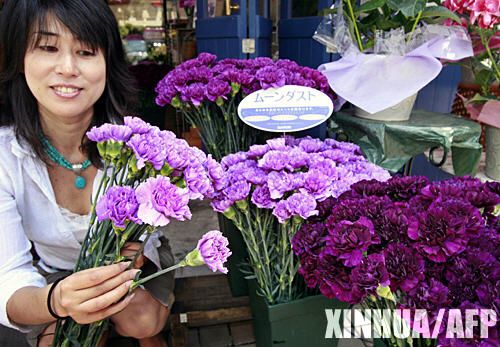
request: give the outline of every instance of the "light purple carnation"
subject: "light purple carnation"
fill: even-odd
[[[301,216],[301,218],[306,219],[314,215],[318,215],[319,211],[316,209],[317,203],[314,197],[310,195],[302,193],[295,193],[289,197],[286,201],[286,205],[291,215]]]
[[[110,140],[120,142],[127,142],[132,134],[132,130],[128,126],[124,125],[119,125],[106,123],[99,127],[94,126],[91,130],[87,132],[87,136],[91,141],[98,142],[108,141]]]
[[[253,159],[261,157],[267,153],[270,149],[269,145],[253,145],[251,146],[250,147],[248,153],[247,151],[247,156],[249,159]]]
[[[222,158],[221,161],[222,166],[226,169],[230,168],[236,164],[245,161],[247,158],[247,154],[244,152],[238,152],[233,154],[229,154]]]
[[[137,217],[138,205],[134,189],[130,187],[114,186],[109,188],[103,196],[99,200],[96,206],[96,214],[99,221],[111,220],[114,226],[120,228],[126,228],[126,221],[131,221],[137,224],[142,224],[142,221]]]
[[[291,217],[292,215],[289,210],[288,207],[286,200],[282,200],[278,202],[277,203],[273,211],[273,215],[277,217],[279,223],[283,223]]]
[[[276,203],[276,202],[272,200],[270,194],[269,189],[266,184],[262,186],[257,186],[253,192],[252,195],[251,199],[252,203],[256,205],[257,207],[262,208],[271,209],[275,207]]]
[[[284,194],[286,192],[294,189],[292,180],[293,176],[285,172],[273,171],[269,173],[267,183],[270,193],[272,199],[276,199],[281,198]]]
[[[227,199],[229,199],[233,201],[237,201],[246,199],[249,195],[250,193],[251,185],[247,182],[243,180],[237,180],[239,181],[231,182],[231,183],[226,189],[225,187],[224,194],[226,195]]]
[[[284,152],[277,150],[271,150],[264,155],[258,162],[258,166],[264,169],[270,170],[274,170],[278,171],[283,169],[289,165],[289,158],[286,152]]]
[[[214,192],[214,189],[207,172],[202,165],[198,166],[188,166],[184,171],[184,177],[186,185],[190,192],[190,199],[203,199],[208,196],[212,196]]]
[[[229,243],[226,237],[223,236],[221,232],[217,230],[213,230],[208,232],[202,236],[202,238],[198,241],[197,248],[206,265],[210,269],[214,272],[219,271],[223,273],[227,273],[229,271],[224,267],[225,261],[226,263],[228,257],[232,254],[228,247]]]
[[[222,194],[212,199],[211,204],[212,208],[217,212],[223,213],[227,211],[233,204],[234,202],[229,199],[228,199]]]
[[[176,139],[173,143],[169,144],[166,149],[166,161],[170,167],[176,170],[183,170],[191,163],[194,158],[192,156],[193,152],[189,146],[184,140]]]
[[[155,226],[164,226],[168,224],[171,218],[182,221],[187,219],[191,219],[191,213],[188,205],[189,201],[189,190],[185,188],[180,188],[170,182],[170,178],[163,176],[149,178],[138,186],[136,193],[137,200],[139,204],[138,217],[145,223]]]
[[[332,179],[328,175],[317,169],[313,169],[305,174],[303,188],[299,190],[303,193],[308,194],[314,197],[318,201],[323,201],[332,195]]]
[[[135,155],[137,160],[137,168],[142,169],[147,162],[151,163],[156,170],[160,170],[163,166],[167,155],[166,151],[166,147],[162,137],[156,132],[150,132],[143,134],[137,134],[133,135],[126,145],[131,148]]]
[[[222,167],[217,161],[213,159],[211,155],[208,155],[207,159],[204,164],[205,168],[207,171],[209,176],[213,183],[214,188],[218,191],[223,189],[227,182],[227,178],[223,171]]]
[[[150,131],[151,125],[140,118],[138,117],[131,117],[127,116],[125,117],[124,118],[124,124],[129,127],[132,131],[133,134],[141,134],[146,133]]]

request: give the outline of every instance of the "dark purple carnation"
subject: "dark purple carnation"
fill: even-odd
[[[361,264],[353,269],[351,275],[354,286],[353,291],[358,292],[364,297],[371,295],[376,295],[376,291],[379,286],[385,287],[390,285],[389,275],[385,265],[385,257],[381,254],[371,254],[366,258],[364,258]]]
[[[256,77],[260,83],[262,89],[274,88],[278,88],[284,86],[286,82],[286,76],[283,70],[272,66],[265,66],[258,70],[256,74]]]
[[[362,216],[359,220],[352,222],[345,220],[339,222],[332,227],[328,229],[328,235],[326,238],[326,246],[324,251],[328,254],[338,257],[346,267],[354,267],[360,264],[363,259],[363,254],[367,251],[369,246],[373,244],[377,244],[381,241],[376,234],[372,222],[368,219]]]
[[[386,267],[389,274],[391,291],[395,292],[399,288],[405,292],[407,292],[415,288],[421,281],[425,279],[425,262],[418,252],[417,252],[412,248],[400,243],[391,243],[384,251],[384,255],[386,263]]]

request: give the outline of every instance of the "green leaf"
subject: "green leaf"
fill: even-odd
[[[488,101],[492,100],[492,99],[485,96],[480,95],[482,94],[476,93],[471,99],[467,100],[467,103],[484,103]]]
[[[432,6],[424,9],[424,10],[421,17],[424,18],[432,18],[451,19],[458,23],[460,23],[460,19],[457,14],[456,14],[447,8],[446,8],[442,6]]]
[[[408,18],[416,17],[419,12],[425,10],[427,1],[425,0],[387,0],[387,3],[390,8],[394,10],[400,11]]]
[[[359,7],[355,9],[355,14],[358,15],[361,13],[367,13],[379,8],[385,5],[387,0],[370,0]]]

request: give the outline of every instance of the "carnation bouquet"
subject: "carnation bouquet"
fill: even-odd
[[[180,109],[190,124],[198,128],[205,148],[215,159],[219,160],[225,155],[243,150],[247,150],[249,146],[256,143],[258,130],[252,128],[242,122],[237,115],[237,109],[239,104],[244,97],[258,90],[272,88],[276,88],[286,85],[295,85],[311,87],[319,90],[327,94],[333,99],[337,110],[340,106],[340,102],[331,91],[325,77],[316,70],[306,67],[302,67],[292,61],[284,59],[275,62],[271,59],[262,57],[247,60],[231,59],[226,59],[216,62],[217,56],[207,53],[201,53],[197,58],[186,61],[167,74],[164,79],[159,82],[156,89],[157,94],[156,103],[161,106],[168,104]]]
[[[221,161],[224,171],[225,184],[218,189],[212,201],[212,207],[233,221],[243,236],[249,256],[250,274],[256,279],[259,289],[259,294],[263,296],[269,305],[291,301],[304,296],[304,288],[299,285],[297,275],[298,262],[292,251],[291,239],[306,219],[318,214],[318,203],[330,197],[336,197],[348,190],[351,184],[366,179],[388,180],[390,176],[386,171],[366,161],[361,154],[358,146],[329,139],[323,141],[309,137],[298,139],[291,137],[284,137],[269,140],[264,145],[254,145],[246,152],[240,152],[226,156]]]
[[[152,126],[138,118],[125,117],[125,125],[106,124],[91,129],[86,135],[90,140],[97,142],[97,147],[103,160],[103,175],[94,198],[90,223],[74,271],[82,270],[124,261],[131,261],[130,267],[134,266],[135,261],[142,252],[149,239],[154,235],[157,227],[165,226],[173,219],[181,221],[192,218],[188,204],[191,199],[211,198],[220,184],[222,168],[210,155],[206,156],[201,150],[188,146],[187,142],[176,138],[172,132],[164,131]],[[225,272],[223,265],[230,253],[227,247],[227,241],[217,230],[206,234],[200,241],[197,248],[178,264],[142,279],[136,278],[129,290],[131,290],[157,276],[181,266],[198,266],[206,263],[213,271],[219,270]],[[69,317],[58,321],[53,346],[96,346],[108,325],[107,320],[81,326]],[[131,260],[121,256],[121,250],[127,242],[142,242],[141,248]]]
[[[479,339],[479,327],[469,330],[468,338],[461,340],[447,339],[443,330],[435,330],[431,327],[440,319],[447,321],[446,316],[439,318],[439,309],[461,309],[474,308],[493,309],[498,313],[500,302],[500,257],[500,220],[498,216],[500,200],[500,183],[483,183],[473,178],[454,178],[446,181],[431,183],[424,177],[395,177],[385,182],[365,181],[354,184],[351,189],[339,197],[325,200],[319,207],[320,214],[311,220],[298,231],[293,240],[294,253],[301,259],[299,271],[310,288],[318,288],[323,295],[366,308],[376,309],[426,309],[429,316],[430,328],[424,329],[416,324],[416,320],[408,320],[408,325],[421,334],[429,347],[438,344],[444,346],[496,346],[499,342],[495,328],[491,329],[488,341]],[[391,337],[384,340],[388,346],[409,346],[413,341]]]

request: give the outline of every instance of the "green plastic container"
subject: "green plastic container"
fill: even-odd
[[[264,299],[256,293],[257,286],[255,280],[249,280],[249,291],[250,303],[252,311],[254,330],[257,347],[269,347],[273,346],[286,347],[323,347],[321,346],[335,347],[338,343],[338,339],[326,339],[325,334],[327,326],[327,321],[325,309],[345,309],[349,307],[349,304],[336,300],[328,299],[321,295],[311,296],[291,302],[269,306]]]
[[[245,276],[241,270],[243,264],[247,262],[248,255],[244,241],[240,231],[236,227],[231,220],[227,219],[223,214],[219,213],[218,216],[220,230],[227,238],[229,242],[229,247],[232,253],[228,260],[227,264],[228,272],[227,276],[231,292],[234,297],[247,296],[248,294],[247,279],[246,281]]]

